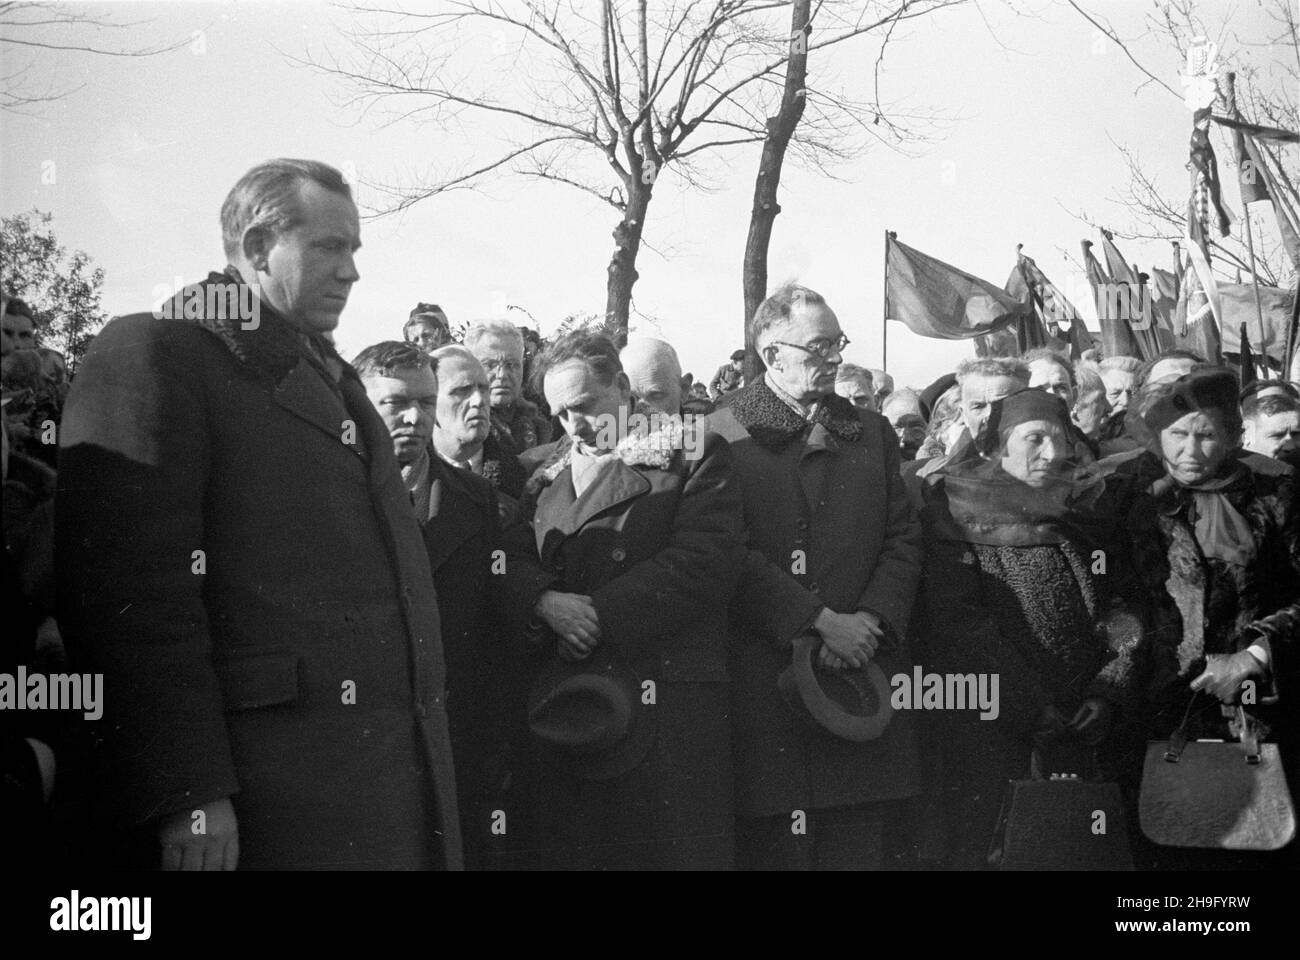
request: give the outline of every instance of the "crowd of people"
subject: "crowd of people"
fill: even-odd
[[[1007,783],[1042,768],[1117,782],[1133,813],[1146,743],[1185,728],[1193,738],[1226,738],[1244,691],[1259,730],[1279,744],[1294,793],[1300,735],[1291,693],[1300,679],[1300,519],[1293,486],[1300,461],[1300,390],[1282,378],[1240,386],[1236,371],[1191,354],[1070,359],[1050,351],[971,359],[919,390],[843,359],[848,340],[835,311],[818,292],[792,283],[773,292],[751,317],[745,338],[762,366],[746,379],[744,350],[700,385],[667,342],[574,329],[549,342],[505,320],[477,321],[455,336],[442,307],[421,301],[395,333],[345,361],[332,339],[357,273],[360,221],[339,171],[314,161],[274,160],[255,166],[233,187],[220,213],[226,266],[176,298],[255,284],[257,315],[161,310],[111,320],[72,377],[35,344],[32,312],[18,300],[4,305],[6,543],[7,674],[102,676],[100,715],[5,709],[5,792],[29,856],[83,864],[173,869],[979,869],[986,866]],[[1129,832],[1138,867],[1294,865],[1295,846],[1270,854],[1175,849],[1144,842],[1134,823]],[[993,691],[978,703],[899,699],[899,681],[934,673]]]

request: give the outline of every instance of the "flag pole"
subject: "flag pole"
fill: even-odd
[[[1264,323],[1249,210],[1249,205],[1243,192],[1242,201],[1244,231],[1247,241],[1253,291],[1259,325],[1259,337],[1257,341],[1260,345],[1265,380],[1269,377],[1267,350],[1270,342]],[[1235,72],[1229,72],[1226,76],[1228,103],[1233,118],[1240,121],[1241,117],[1237,109],[1235,98]],[[1238,181],[1240,189],[1242,172],[1239,164],[1238,169]]]
[[[884,274],[882,296],[882,370],[887,372],[887,343],[888,317],[889,263],[890,240],[896,239],[896,232],[886,230],[884,248]]]

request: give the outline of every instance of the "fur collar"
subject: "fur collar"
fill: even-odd
[[[720,405],[729,408],[736,419],[759,444],[773,450],[780,450],[802,435],[810,422],[802,418],[773,392],[761,377],[757,382],[727,395]],[[820,401],[812,422],[822,424],[836,439],[849,443],[857,442],[863,436],[863,427],[856,407],[848,400],[835,394],[829,394]]]
[[[236,359],[261,379],[277,384],[303,359],[297,330],[263,300],[258,303],[258,326],[246,330],[241,319],[209,317],[204,309],[198,317],[184,311],[187,291],[197,287],[204,289],[210,285],[242,283],[242,279],[234,267],[228,266],[223,273],[212,272],[204,281],[178,292],[171,302],[171,316],[200,326],[217,336]]]
[[[676,452],[684,447],[684,430],[680,417],[666,417],[642,402],[637,402],[629,419],[638,414],[644,416],[649,424],[660,423],[659,429],[652,431],[648,428],[631,430],[615,448],[614,455],[628,466],[662,470],[670,469]],[[536,468],[529,482],[530,488],[534,493],[554,482],[572,463],[574,446],[565,436],[557,445],[551,455]]]

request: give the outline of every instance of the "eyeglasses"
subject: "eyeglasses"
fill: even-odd
[[[842,333],[835,341],[827,338],[821,338],[813,341],[807,345],[803,345],[782,341],[772,341],[772,343],[791,347],[826,359],[832,353],[842,353],[851,341]]]

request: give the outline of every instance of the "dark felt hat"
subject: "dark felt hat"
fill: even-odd
[[[876,662],[869,662],[865,668],[839,671],[821,669],[814,661],[814,653],[821,643],[817,636],[810,634],[797,638],[794,643],[791,665],[779,675],[777,683],[782,695],[797,715],[840,738],[854,742],[866,742],[880,738],[893,716],[888,680]]]
[[[615,778],[631,770],[645,758],[655,738],[655,706],[643,704],[641,684],[627,669],[598,651],[590,659],[572,663],[553,657],[542,669],[533,686],[528,703],[528,723],[534,739],[545,760],[586,779],[601,780]]]

